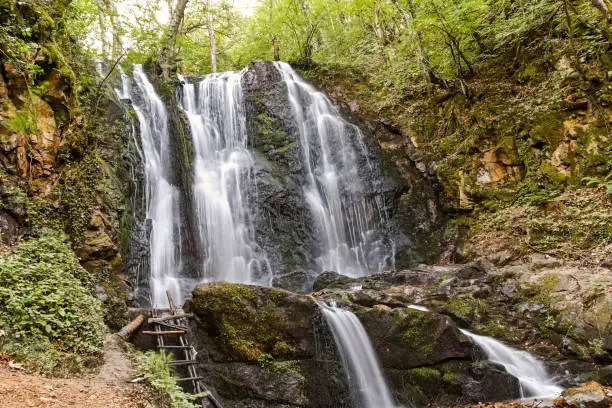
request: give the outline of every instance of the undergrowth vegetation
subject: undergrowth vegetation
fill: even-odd
[[[136,355],[136,362],[138,373],[154,391],[160,394],[163,402],[167,403],[173,408],[195,408],[196,406],[193,402],[193,396],[183,391],[176,381],[176,377],[171,374],[171,370],[168,363],[169,359],[164,357],[161,352],[148,351],[143,353],[139,351]]]
[[[13,252],[0,257],[0,330],[0,350],[14,356],[35,370],[48,374],[65,375],[81,371],[88,366],[96,364],[102,355],[104,328],[101,303],[93,294],[93,286],[86,271],[81,267],[65,236],[50,230],[40,230],[39,236],[22,241]]]

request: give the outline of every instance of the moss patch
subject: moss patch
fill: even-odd
[[[240,360],[256,361],[266,354],[276,358],[287,358],[292,356],[295,350],[295,341],[287,334],[287,316],[282,309],[281,305],[290,293],[281,290],[221,282],[198,286],[194,291],[193,299],[190,308],[204,319],[210,330],[218,332],[218,338],[228,350],[229,354]],[[263,290],[267,291],[267,296],[259,296],[258,290]]]

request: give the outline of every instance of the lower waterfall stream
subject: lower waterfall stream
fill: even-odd
[[[542,398],[557,397],[563,389],[551,380],[543,364],[528,352],[514,349],[490,337],[477,335],[465,330],[461,329],[459,330],[468,337],[479,347],[484,351],[489,361],[503,365],[506,371],[518,379],[520,384],[521,398],[533,397]]]
[[[331,330],[342,360],[343,367],[348,379],[357,408],[393,408],[397,407],[386,383],[382,370],[364,327],[354,314],[333,304],[329,305],[322,302],[317,302]]]

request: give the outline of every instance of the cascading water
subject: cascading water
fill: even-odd
[[[200,236],[205,247],[204,279],[208,281],[225,280],[235,282],[270,285],[272,277],[270,266],[265,255],[255,241],[252,206],[249,202],[249,194],[254,185],[252,171],[254,160],[247,147],[246,119],[241,84],[241,71],[207,75],[199,84],[184,83],[182,95],[182,107],[187,114],[191,128],[195,152],[193,189]]]
[[[543,364],[533,356],[527,352],[514,349],[492,338],[484,336],[477,335],[465,330],[459,330],[467,336],[484,351],[490,361],[503,365],[508,373],[514,376],[519,380],[522,398],[527,397],[535,397],[542,398],[558,396],[563,389],[555,384],[549,377]]]
[[[276,66],[288,88],[288,94],[299,130],[299,142],[302,152],[302,160],[306,175],[304,195],[314,219],[322,245],[322,252],[317,260],[319,271],[331,271],[350,276],[362,276],[391,268],[394,262],[393,243],[385,242],[378,235],[373,223],[384,223],[385,217],[380,197],[366,198],[360,170],[359,156],[366,157],[364,165],[371,167],[366,155],[362,134],[359,128],[345,121],[327,97],[305,82],[284,62],[275,62]]]
[[[356,402],[356,407],[363,408],[393,408],[397,407],[389,391],[375,353],[364,328],[356,316],[351,312],[335,306],[317,302],[324,315],[327,322],[331,329],[333,336],[342,359],[343,365],[348,378],[351,390],[355,391],[354,395]]]
[[[132,99],[132,105],[137,115],[140,127],[140,136],[144,161],[146,188],[146,218],[152,221],[149,243],[150,249],[150,288],[153,305],[160,307],[167,305],[166,291],[169,291],[177,304],[182,304],[182,299],[180,279],[181,273],[180,248],[177,244],[179,215],[179,190],[170,183],[168,118],[165,106],[145,74],[141,65],[134,65],[133,77],[140,94],[132,95],[128,86],[123,81],[122,97]]]

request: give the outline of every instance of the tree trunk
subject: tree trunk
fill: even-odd
[[[399,11],[406,26],[406,28],[412,40],[415,41],[417,56],[426,81],[431,84],[435,84],[445,86],[445,82],[439,78],[437,76],[429,60],[425,54],[423,46],[422,47],[423,41],[422,34],[419,32],[414,33],[410,28],[410,20],[414,18],[415,14],[413,4],[409,2],[410,14],[399,4],[397,0],[392,0],[393,3]]]
[[[188,0],[179,0],[171,13],[171,17],[169,23],[162,45],[160,52],[159,59],[165,81],[169,79],[169,69],[174,64],[175,54],[176,37],[177,37],[180,25],[184,17],[184,13]]]
[[[208,32],[210,44],[210,49],[211,71],[213,73],[217,72],[217,68],[216,53],[217,55],[216,40],[213,25],[213,17],[211,7],[211,3],[212,2],[208,1],[207,8],[207,20]]]
[[[274,59],[275,61],[279,61],[280,59],[279,48],[279,44],[277,36],[274,36],[273,39],[273,47]]]
[[[99,22],[101,33],[102,53],[106,59],[108,56],[108,44],[106,36],[107,30],[105,19],[104,6],[101,1],[102,0],[97,0],[98,14]]]
[[[116,17],[117,16],[117,12],[115,4],[113,0],[104,0],[104,4],[108,13],[111,24],[112,36],[112,44],[111,55],[112,59],[116,59],[123,53],[123,48],[120,34],[119,33]]]
[[[375,5],[374,24],[374,30],[378,39],[379,39],[379,44],[384,45],[385,41],[384,40],[384,32],[380,24],[380,1],[377,1]]]

